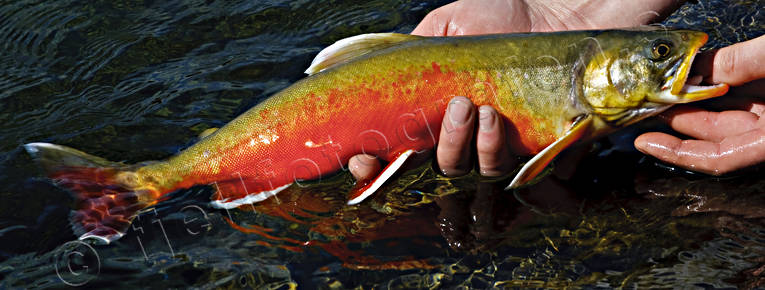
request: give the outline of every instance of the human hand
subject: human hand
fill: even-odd
[[[462,0],[441,7],[429,13],[411,34],[426,36],[438,36],[522,32],[535,32],[584,29],[600,29],[641,25],[662,19],[682,4],[683,1],[671,0],[621,1],[597,0],[574,1],[560,0],[541,1],[529,0]],[[470,126],[461,127],[452,134],[446,135],[442,131],[437,150],[437,162],[445,176],[459,176],[467,173],[472,169],[471,156],[471,147],[475,122],[475,110],[471,105],[468,122]],[[500,130],[488,132],[477,129],[476,140],[477,157],[481,174],[488,176],[498,176],[506,173],[515,166],[508,150],[497,151],[500,146],[507,147],[505,132]],[[372,155],[358,155],[350,158],[349,169],[357,180],[370,180],[380,171],[381,165]],[[489,107],[478,110],[488,112],[492,119],[496,119],[496,111]],[[452,126],[445,116],[443,126]],[[631,15],[625,15],[624,11],[636,11]],[[463,102],[470,105],[469,100],[463,98]]]
[[[638,26],[658,21],[666,17],[681,5],[685,1],[669,0],[622,1],[594,0],[572,1],[568,0],[461,0],[441,7],[429,13],[411,34],[426,36],[447,36],[523,32],[544,32],[570,30],[599,29]],[[624,11],[635,11],[630,14]]]
[[[756,100],[738,101],[733,110],[713,112],[691,107],[680,107],[665,114],[672,128],[678,132],[696,139],[683,140],[668,134],[653,132],[641,135],[635,141],[636,148],[642,152],[669,163],[691,170],[714,175],[719,175],[760,163],[765,161],[765,102]],[[746,85],[738,89],[739,93],[765,96],[762,90],[765,86],[765,35],[752,40],[736,44],[703,54],[698,57],[694,69],[696,73],[705,76],[705,81],[711,83],[727,83],[733,85]],[[733,89],[729,96],[736,93]]]
[[[504,128],[504,119],[492,107],[484,105],[478,108],[466,97],[455,97],[449,103],[443,120],[436,152],[436,159],[442,174],[452,177],[464,175],[470,172],[475,164],[472,160],[472,139],[474,135],[476,139],[477,162],[481,175],[490,177],[506,175],[516,166],[515,161],[507,145],[509,141]],[[351,158],[349,162],[349,169],[357,180],[367,180],[374,176],[380,169],[379,163],[373,156],[361,154]]]
[[[526,0],[462,0],[443,6],[429,13],[411,34],[426,36],[445,36],[479,34],[523,32],[538,32],[583,29],[599,29],[636,26],[660,20],[681,5],[683,1],[665,0],[628,1],[588,0],[575,2],[563,0],[538,1]],[[515,159],[509,149],[508,137],[504,129],[504,121],[492,107],[484,106],[478,109],[478,120],[476,120],[476,109],[467,98],[454,98],[451,102],[443,121],[436,156],[438,165],[444,175],[453,177],[468,173],[474,165],[472,158],[476,158],[480,173],[484,176],[503,176],[516,167]],[[495,230],[493,205],[495,201],[491,184],[479,183],[476,192],[471,196],[444,196],[435,200],[441,210],[437,222],[440,230],[453,248],[468,249],[491,239]],[[374,157],[367,155],[357,155],[350,159],[349,169],[357,180],[369,180],[380,171],[380,164]],[[555,183],[548,180],[533,186],[532,190],[541,190],[558,201],[565,201],[567,194],[563,187],[550,185]],[[573,168],[558,170],[565,175],[572,174]],[[637,11],[631,15],[625,15],[623,11]],[[501,202],[503,209],[508,203]],[[461,119],[458,115],[468,116]]]

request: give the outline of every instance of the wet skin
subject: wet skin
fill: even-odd
[[[683,140],[663,133],[646,133],[636,140],[635,146],[643,152],[680,167],[711,174],[723,174],[765,161],[765,121],[760,121],[763,103],[756,101],[740,101],[729,110],[714,112],[680,107],[665,114],[674,130],[697,139]],[[474,0],[455,2],[435,10],[426,16],[412,33],[422,35],[457,35],[508,32],[535,31],[550,31],[571,29],[604,28],[644,24],[657,21],[677,7],[676,1],[644,1],[629,11],[641,11],[633,18],[620,16],[612,19],[607,12],[594,19],[584,18],[589,14],[575,10],[589,4],[594,7],[596,1],[584,1],[577,5],[567,2],[570,7],[563,9],[566,3],[551,2],[544,5],[533,1],[512,1]],[[699,55],[693,72],[705,76],[704,83],[726,83],[741,87],[731,92],[752,95],[765,85],[765,36]],[[438,146],[437,162],[447,176],[460,176],[471,169],[470,150],[471,129],[467,129],[448,139],[455,142],[441,142]],[[498,176],[506,173],[512,166],[513,159],[496,150],[477,151],[479,168],[487,168],[486,176]],[[477,148],[497,148],[503,140],[500,129],[483,133],[475,133]],[[358,156],[351,160],[351,171],[357,178],[373,176],[380,169],[375,169],[378,164],[369,160],[360,164]],[[480,12],[488,17],[473,18],[469,16]],[[557,21],[553,19],[574,19],[567,22]],[[495,116],[489,108],[483,108],[489,114]],[[445,118],[444,125],[448,126],[450,121]],[[539,14],[544,10],[549,14]]]
[[[684,140],[668,134],[652,132],[644,134],[635,140],[635,146],[643,152],[680,167],[709,174],[720,175],[761,163],[765,160],[765,103],[759,100],[738,98],[725,101],[724,110],[717,112],[691,107],[679,107],[664,114],[673,129],[680,133],[695,138]],[[765,83],[765,36],[760,37],[701,55],[696,62],[694,69],[699,74],[705,76],[705,81],[710,83],[725,82],[739,87],[727,95],[732,96],[762,96]]]
[[[426,36],[447,36],[498,33],[525,32],[542,32],[587,29],[599,29],[636,26],[661,20],[682,4],[673,0],[657,0],[630,2],[628,8],[612,9],[613,2],[599,0],[595,1],[582,1],[575,3],[568,1],[512,1],[490,0],[467,0],[451,3],[430,12],[411,34]],[[503,176],[516,167],[515,158],[511,156],[509,151],[501,148],[506,146],[507,139],[500,126],[492,127],[489,121],[497,119],[496,111],[489,107],[476,108],[468,105],[468,113],[461,110],[449,111],[443,122],[443,127],[452,127],[455,119],[460,120],[461,113],[468,116],[466,122],[473,126],[460,126],[447,138],[442,135],[440,140],[449,140],[438,144],[436,157],[438,165],[446,176],[461,176],[470,171],[474,163],[470,157],[476,152],[478,168],[483,176]],[[379,172],[379,164],[372,156],[356,156],[350,160],[349,169],[357,179],[369,179]],[[638,11],[631,17],[626,17],[622,11]],[[464,99],[455,98],[450,104],[455,103],[464,103]],[[474,130],[477,116],[478,127],[484,130]],[[472,148],[474,135],[476,146]],[[474,17],[477,13],[483,17]]]
[[[681,1],[667,0],[635,1],[627,3],[632,7],[613,9],[610,1],[528,1],[464,0],[449,4],[429,13],[411,34],[429,36],[443,36],[536,31],[551,31],[636,26],[660,21],[681,5]],[[697,139],[683,140],[668,134],[651,132],[641,135],[635,142],[635,146],[641,151],[677,166],[711,174],[722,174],[765,161],[765,119],[761,117],[765,111],[765,103],[757,101],[736,100],[722,112],[711,112],[683,105],[666,113],[665,118],[676,131]],[[476,108],[464,98],[457,97],[452,100],[443,121],[443,127],[457,130],[442,130],[436,154],[437,164],[445,176],[462,176],[475,167],[484,176],[501,176],[507,174],[517,165],[515,159],[507,149],[507,138],[503,132],[501,122],[492,122],[497,119],[497,112],[488,106]],[[693,75],[703,75],[705,83],[727,83],[738,87],[728,95],[739,93],[751,95],[765,88],[765,36],[697,56]],[[468,236],[465,223],[476,225],[485,224],[480,215],[471,214],[470,203],[483,204],[486,198],[478,195],[471,200],[452,198],[438,201],[442,209],[439,225],[454,225],[451,229],[442,229],[452,245],[461,244],[452,237]],[[357,179],[369,179],[381,169],[375,157],[358,155],[350,160],[349,169]],[[572,153],[569,158],[576,159],[582,154]],[[624,15],[624,11],[635,11],[630,15]],[[551,194],[565,196],[564,191]],[[550,185],[548,189],[561,188]],[[547,178],[543,183],[553,182]]]

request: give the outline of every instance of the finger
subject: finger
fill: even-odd
[[[448,25],[452,20],[452,16],[459,8],[462,4],[459,2],[454,2],[438,8],[428,13],[411,33],[412,35],[431,36],[448,36]]]
[[[489,0],[464,0],[451,3],[432,11],[423,19],[413,31],[412,34],[426,36],[444,36],[467,35],[499,33],[526,32],[530,31],[532,27],[528,14],[529,8],[523,1]]]
[[[682,5],[684,1],[664,0],[647,0],[643,1],[541,1],[546,4],[551,8],[550,14],[557,15],[564,14],[568,7],[575,7],[580,13],[574,14],[567,18],[564,26],[574,26],[570,29],[596,29],[626,27],[632,27],[661,21],[670,15],[678,8]],[[630,13],[614,13],[614,11],[630,11]]]
[[[475,121],[475,108],[471,101],[464,97],[455,97],[450,101],[445,115],[443,119],[442,126],[436,152],[438,165],[444,175],[453,177],[467,174],[472,168],[470,160],[471,151],[471,143]]]
[[[758,128],[737,136],[727,138],[718,143],[700,140],[681,140],[676,137],[662,133],[646,133],[637,138],[635,142],[636,148],[642,152],[672,164],[695,171],[703,172],[708,174],[719,175],[733,171],[765,161],[765,130]]]
[[[380,172],[381,168],[380,162],[373,156],[365,154],[360,154],[352,157],[349,161],[348,166],[349,170],[356,180],[370,180],[376,176]]]
[[[757,114],[745,111],[733,111],[713,112],[691,107],[683,107],[672,110],[667,114],[669,122],[673,129],[683,134],[699,139],[716,142],[720,142],[725,138],[738,135],[751,130],[757,126],[759,118]]]
[[[707,52],[699,55],[693,73],[703,75],[708,83],[727,83],[731,85],[736,86],[752,81],[765,78],[765,39],[765,35],[757,38],[712,51]]]
[[[479,121],[478,131],[476,139],[476,147],[480,174],[484,176],[501,176],[509,173],[515,166],[515,159],[512,159],[507,144],[507,140],[502,120],[497,112],[490,106],[483,105],[478,110],[478,117]]]

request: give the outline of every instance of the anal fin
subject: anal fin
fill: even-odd
[[[400,154],[384,168],[380,174],[365,185],[355,188],[351,191],[348,205],[352,205],[357,204],[373,194],[376,191],[397,171],[402,167],[407,159],[415,152],[413,149],[409,149]]]
[[[594,118],[590,115],[583,115],[572,124],[572,127],[567,131],[565,135],[554,142],[537,154],[523,166],[505,190],[516,188],[526,184],[531,181],[561,152],[572,144],[579,140],[590,127]]]

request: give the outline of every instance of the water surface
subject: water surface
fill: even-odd
[[[750,287],[764,284],[765,250],[765,184],[758,169],[719,179],[692,174],[660,164],[624,146],[641,128],[596,143],[570,181],[553,178],[521,193],[521,202],[494,183],[480,183],[475,175],[450,180],[436,175],[428,163],[384,188],[384,194],[356,210],[342,206],[353,179],[344,173],[322,183],[281,193],[281,202],[303,205],[293,209],[270,201],[251,210],[218,210],[208,207],[210,187],[198,187],[174,193],[171,198],[139,216],[124,238],[106,247],[79,243],[66,222],[72,201],[66,193],[50,184],[19,146],[31,142],[48,142],[70,146],[107,159],[131,163],[165,158],[194,143],[197,135],[206,129],[221,126],[254,105],[297,80],[317,52],[338,39],[366,32],[408,32],[431,10],[450,1],[192,1],[0,1],[0,209],[0,288],[123,287],[173,287],[366,288],[554,286],[653,287]],[[707,31],[711,38],[707,48],[719,47],[759,36],[765,31],[763,1],[700,1],[686,4],[664,24]],[[292,219],[273,216],[279,207],[292,212]],[[468,225],[473,213],[481,214],[480,223]],[[642,126],[666,130],[656,121]],[[436,203],[432,196],[448,196]]]

